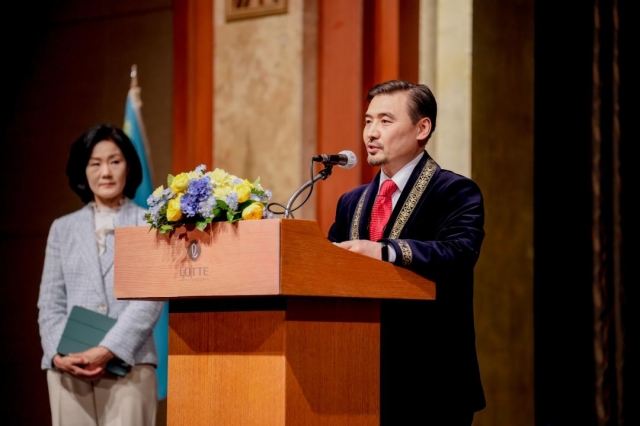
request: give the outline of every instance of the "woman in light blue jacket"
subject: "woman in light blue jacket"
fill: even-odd
[[[43,353],[41,368],[46,371],[53,425],[154,425],[157,405],[156,351],[152,331],[162,311],[162,302],[118,300],[114,297],[113,252],[114,227],[145,225],[144,210],[131,201],[142,179],[141,165],[133,144],[122,130],[111,125],[98,125],[89,129],[74,142],[71,148],[66,170],[70,186],[85,204],[83,208],[54,220],[48,237],[38,303],[39,313],[38,319]],[[70,312],[74,306],[80,306],[117,320],[98,345],[82,352],[64,356],[56,352]],[[117,361],[129,370],[122,378],[105,370],[108,361]]]

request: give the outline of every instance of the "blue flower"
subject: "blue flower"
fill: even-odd
[[[237,210],[238,208],[238,197],[237,193],[234,192],[230,192],[225,198],[224,200],[228,206],[230,210]]]
[[[202,204],[211,205],[211,203],[206,202],[213,196],[212,191],[213,187],[208,176],[203,177],[198,179],[192,179],[189,183],[186,194],[183,195],[180,200],[180,207],[184,215],[188,217],[193,217],[203,212]]]
[[[206,166],[204,164],[200,164],[197,168],[196,166],[195,172],[198,176],[202,176],[205,170],[206,170]]]

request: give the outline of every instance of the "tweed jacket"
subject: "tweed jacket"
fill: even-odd
[[[91,203],[78,210],[53,221],[50,229],[47,242],[38,302],[39,314],[38,320],[42,346],[44,353],[41,364],[42,369],[53,368],[52,361],[72,307],[78,305],[118,320],[100,343],[129,365],[144,363],[157,365],[157,357],[153,334],[153,329],[162,311],[162,302],[119,300],[114,297],[113,246],[113,231],[107,235],[105,253],[100,256],[97,241],[94,235],[94,212]],[[145,226],[144,210],[127,198],[115,215],[114,226]]]
[[[400,405],[419,397],[409,393],[408,389],[421,389],[416,393],[424,396],[423,401],[413,401],[425,410],[432,406],[444,406],[455,400],[455,407],[473,411],[484,409],[485,403],[476,353],[473,305],[474,269],[484,237],[484,210],[482,194],[476,183],[470,179],[440,167],[425,151],[414,169],[393,210],[382,237],[396,252],[395,265],[409,269],[436,283],[436,301],[384,300],[381,306],[382,322],[381,326],[382,382]],[[335,220],[329,231],[328,238],[334,242],[359,239],[369,239],[369,222],[371,210],[378,191],[380,176],[379,171],[373,181],[343,194],[337,204]]]

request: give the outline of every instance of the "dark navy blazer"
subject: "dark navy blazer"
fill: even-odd
[[[448,412],[459,410],[470,412],[478,411],[486,406],[480,376],[475,341],[473,301],[474,267],[478,259],[484,235],[484,206],[481,191],[473,180],[440,167],[425,151],[402,192],[385,229],[382,241],[388,242],[396,252],[395,265],[409,269],[436,283],[436,301],[384,300],[381,305],[381,365],[381,417],[392,424],[405,418],[411,421],[428,417],[427,413],[446,417]],[[360,186],[342,195],[338,202],[335,219],[327,237],[334,242],[369,238],[369,217],[379,186],[380,172],[370,184]]]

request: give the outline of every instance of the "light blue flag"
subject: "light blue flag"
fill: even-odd
[[[140,90],[139,87],[131,87],[127,98],[125,110],[125,118],[123,130],[131,140],[137,152],[141,162],[143,176],[142,181],[137,190],[133,201],[140,206],[144,208],[148,208],[147,199],[152,193],[154,189],[152,183],[149,163],[148,148],[145,130],[140,111],[141,104],[139,94]]]
[[[131,85],[126,102],[123,130],[131,140],[137,152],[141,162],[143,175],[142,184],[138,187],[133,202],[144,208],[148,208],[147,199],[153,191],[150,163],[149,149],[144,125],[141,114],[141,106],[140,89],[137,84],[137,75],[136,66],[134,65],[131,72]],[[158,355],[157,379],[158,383],[158,399],[163,400],[167,398],[168,362],[168,303],[164,302],[161,316],[153,331]]]

